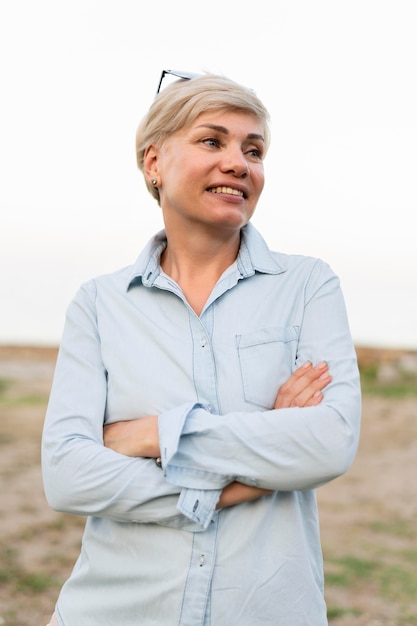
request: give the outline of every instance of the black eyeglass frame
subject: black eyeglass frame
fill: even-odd
[[[202,75],[186,71],[174,70],[163,70],[157,88],[156,95],[160,93],[162,83],[166,75],[171,75],[184,80],[190,80]]]

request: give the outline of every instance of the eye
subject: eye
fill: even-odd
[[[247,154],[257,160],[262,160],[263,158],[263,151],[260,149],[255,147],[251,147],[247,152]]]
[[[220,145],[220,141],[217,139],[213,137],[209,137],[202,140],[202,142],[210,147],[219,147]]]

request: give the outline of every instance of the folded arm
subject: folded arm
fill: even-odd
[[[158,416],[147,416],[140,419],[116,422],[104,426],[104,445],[124,455],[135,457],[160,457],[160,449],[158,423]],[[280,409],[294,407],[317,406],[323,399],[323,389],[332,381],[327,362],[321,362],[315,367],[308,361],[295,371],[285,383],[280,386],[275,400],[274,409]],[[242,484],[236,480],[223,488],[216,509],[255,499],[272,492],[271,490]]]

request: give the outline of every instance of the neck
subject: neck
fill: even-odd
[[[161,259],[161,265],[164,271],[176,281],[180,276],[191,276],[196,273],[201,276],[202,270],[205,275],[216,275],[217,279],[235,260],[240,246],[240,233],[235,234],[233,238],[223,239],[219,238],[215,240],[210,237],[199,237],[195,232],[190,236],[183,232],[178,236],[173,236],[167,232],[167,247]]]
[[[200,314],[214,286],[222,274],[236,259],[240,244],[240,231],[222,237],[217,232],[215,237],[206,232],[197,233],[194,229],[190,232],[171,232],[167,228],[167,246],[161,258],[161,267],[181,288],[189,303],[198,315]]]

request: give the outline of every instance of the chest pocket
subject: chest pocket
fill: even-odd
[[[270,327],[242,335],[237,335],[236,339],[243,390],[245,401],[268,409],[272,409],[279,388],[293,372],[296,356],[298,337],[298,327]]]

